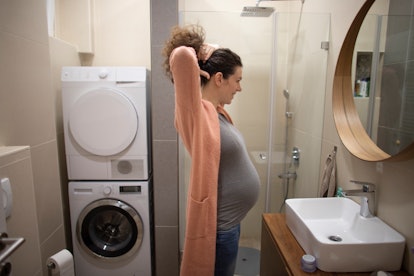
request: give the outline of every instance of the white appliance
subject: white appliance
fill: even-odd
[[[61,75],[64,131],[67,166],[69,179],[74,180],[147,180],[151,174],[150,145],[150,122],[148,72],[144,67],[63,67]]]
[[[150,276],[152,269],[151,259],[150,224],[150,181],[96,181],[69,182],[69,198],[75,270],[77,276],[95,275],[106,276],[112,276],[116,275],[123,276]]]

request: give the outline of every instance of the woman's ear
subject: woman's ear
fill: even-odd
[[[221,72],[217,72],[214,76],[214,81],[217,86],[221,86],[221,85],[223,81],[223,74]]]

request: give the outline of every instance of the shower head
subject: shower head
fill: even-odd
[[[288,90],[286,88],[285,90],[284,88],[283,93],[286,99],[290,99],[289,98],[290,95]]]
[[[242,17],[268,17],[274,12],[274,8],[270,7],[266,7],[250,6],[246,6],[248,7],[243,7],[241,14]]]

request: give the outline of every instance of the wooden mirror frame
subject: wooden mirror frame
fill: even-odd
[[[356,157],[362,160],[375,162],[386,161],[400,161],[414,159],[414,142],[402,151],[397,154],[392,156],[382,150],[374,143],[365,130],[360,120],[354,103],[353,94],[351,69],[352,67],[352,59],[356,40],[360,29],[365,17],[375,0],[366,0],[362,7],[356,16],[346,36],[339,55],[334,77],[333,86],[332,106],[335,124],[339,135],[342,142],[348,150]]]

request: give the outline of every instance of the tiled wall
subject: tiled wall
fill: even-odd
[[[80,64],[78,53],[75,46],[61,40],[51,37],[50,36],[49,41],[50,59],[51,67],[52,87],[55,99],[56,119],[56,135],[58,150],[58,163],[60,174],[61,191],[62,199],[63,216],[66,233],[66,244],[68,249],[72,250],[70,230],[70,222],[69,207],[67,178],[66,161],[64,153],[64,141],[63,124],[62,113],[61,90],[61,85],[60,81],[61,69],[62,66],[79,66]]]
[[[178,200],[178,138],[173,124],[174,112],[174,93],[172,84],[165,75],[162,66],[163,58],[161,54],[164,43],[169,36],[171,27],[178,24],[178,5],[177,1],[152,0],[151,3],[151,37],[152,107],[153,153],[154,185],[155,244],[156,260],[156,271],[157,275],[179,275],[179,253]]]
[[[23,237],[26,241],[15,252],[11,258],[13,275],[42,275],[41,258],[41,250],[39,232],[38,228],[37,209],[35,190],[35,185],[32,173],[33,168],[31,160],[30,146],[17,146],[15,147],[0,147],[0,179],[8,178],[12,187],[12,211],[11,215],[7,220],[7,230],[8,236],[12,238]]]
[[[28,266],[24,265],[27,255],[15,260],[20,263],[27,273],[17,273],[14,275],[39,275],[46,274],[45,261],[49,256],[66,247],[65,234],[62,211],[61,188],[56,135],[55,96],[52,86],[49,52],[49,43],[46,18],[46,1],[39,0],[29,2],[22,0],[0,2],[0,58],[1,62],[0,87],[0,146],[11,146],[30,145],[30,157],[22,162],[22,166],[27,166],[21,172],[20,178],[12,183],[12,189],[17,195],[26,189],[34,196],[28,200],[19,199],[19,206],[12,212],[17,212],[13,223],[17,223],[22,231],[30,231],[24,235],[28,237],[38,236],[40,251],[37,255],[39,262],[34,266]],[[7,176],[8,171],[3,171],[3,176]],[[12,169],[15,175],[19,169]],[[32,254],[30,248],[25,254]],[[36,220],[28,223],[32,219]]]

